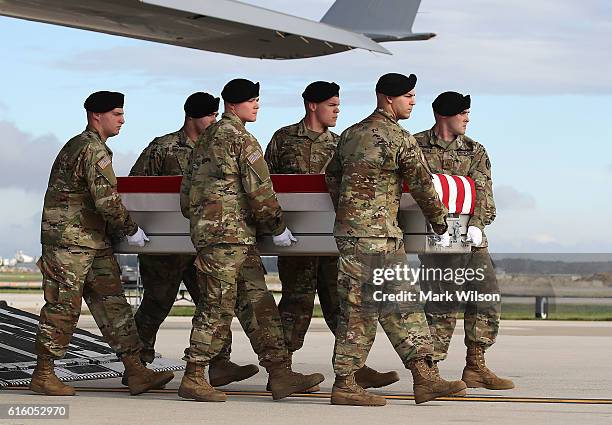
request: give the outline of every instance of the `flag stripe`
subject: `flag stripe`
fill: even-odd
[[[451,175],[444,174],[444,178],[446,178],[448,182],[449,191],[449,195],[448,197],[449,201],[448,207],[449,213],[457,213],[457,187],[454,180]]]
[[[457,195],[455,209],[455,213],[463,213],[464,204],[465,198],[465,188],[461,177],[452,175],[452,179],[453,179],[457,189]]]
[[[464,187],[465,199],[461,208],[461,214],[469,214],[472,206],[473,199],[471,186],[468,179],[463,176],[458,176],[461,180],[463,187]]]
[[[475,184],[473,180],[474,179],[469,178],[468,180],[471,186],[472,200],[469,214],[473,214],[474,212],[476,199],[476,195]]]
[[[449,189],[448,182],[444,174],[441,174],[437,176],[439,176],[442,189],[442,201],[444,205],[448,206],[449,200]]]
[[[433,177],[433,181],[434,187],[439,196],[441,201],[443,202],[443,196],[442,198],[443,190],[442,188],[440,176],[436,174],[434,174]]]

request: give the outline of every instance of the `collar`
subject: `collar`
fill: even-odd
[[[436,145],[446,150],[456,150],[465,148],[465,143],[462,135],[458,135],[453,141],[447,141],[440,138],[435,134],[434,127],[432,127],[428,132],[428,142],[432,145]]]
[[[178,136],[178,142],[179,146],[187,146],[193,148],[195,145],[195,141],[191,140],[186,134],[183,128],[182,128],[176,132]]]
[[[391,121],[395,124],[399,124],[397,122],[397,120],[394,116],[394,115],[389,112],[385,111],[381,108],[377,108],[374,113],[377,113],[383,116]]]
[[[327,138],[331,135],[329,129],[328,129],[321,133],[318,133],[307,128],[304,118],[297,124],[297,135],[301,137],[306,137],[313,141],[324,138]]]
[[[94,129],[88,126],[87,126],[83,133],[84,134],[85,134],[90,138],[100,143],[106,150],[111,157],[113,153],[112,151],[108,146],[102,139],[99,133]]]
[[[221,119],[225,119],[230,121],[235,125],[242,129],[246,130],[245,125],[234,113],[228,112],[224,112]]]

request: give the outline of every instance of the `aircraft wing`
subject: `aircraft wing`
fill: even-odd
[[[304,58],[331,54],[358,48],[389,54],[391,53],[376,42],[362,34],[323,23],[309,20],[230,0],[11,0],[0,0],[0,15],[88,30],[215,52],[266,59],[285,59]]]

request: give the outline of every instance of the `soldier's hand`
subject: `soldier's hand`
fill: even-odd
[[[447,233],[445,233],[441,235],[438,235],[439,239],[436,243],[436,245],[443,247],[449,247],[451,243],[450,239],[450,235]]]
[[[145,243],[149,241],[149,239],[143,230],[139,227],[138,226],[138,230],[131,236],[127,235],[127,241],[130,246],[133,246],[144,247]]]
[[[465,241],[467,242],[471,242],[473,245],[477,246],[481,244],[483,239],[482,232],[478,227],[474,226],[469,226],[467,230],[467,233]]]
[[[288,247],[297,242],[299,240],[292,235],[291,231],[287,228],[285,228],[284,232],[279,235],[275,236],[273,236],[273,243],[277,246],[284,247]]]

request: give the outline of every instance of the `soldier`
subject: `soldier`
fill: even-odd
[[[418,133],[415,137],[432,172],[472,177],[476,188],[475,210],[468,223],[467,238],[473,243],[470,255],[420,255],[423,265],[429,268],[463,268],[483,271],[483,280],[470,279],[465,283],[464,290],[490,294],[500,294],[493,265],[487,248],[488,244],[483,231],[485,226],[491,224],[496,214],[492,188],[491,163],[483,146],[465,135],[469,119],[470,97],[456,92],[443,92],[433,102],[435,125],[429,130]],[[494,344],[499,328],[500,302],[469,302],[461,306],[457,302],[445,303],[426,302],[425,310],[434,344],[434,361],[438,362],[446,358],[459,310],[463,310],[467,356],[462,378],[468,387],[479,387],[498,390],[510,389],[515,386],[511,380],[499,377],[485,366],[484,351]],[[457,288],[454,282],[424,282],[434,290],[454,292]]]
[[[437,234],[443,234],[447,228],[445,220],[447,213],[434,188],[430,174],[421,160],[421,153],[413,137],[398,124],[398,120],[408,118],[415,103],[416,76],[391,73],[381,76],[376,85],[377,109],[362,121],[350,127],[342,133],[336,152],[325,174],[336,211],[334,234],[340,254],[339,265],[338,290],[341,312],[336,333],[333,361],[336,378],[332,391],[331,404],[383,406],[386,402],[383,397],[367,392],[355,382],[355,372],[363,366],[376,334],[377,323],[381,324],[403,363],[413,374],[415,400],[417,404],[465,390],[465,384],[460,381],[447,382],[440,377],[431,360],[433,349],[425,315],[420,304],[410,297],[407,302],[379,303],[378,288],[371,277],[378,270],[386,271],[408,266],[403,243],[403,232],[398,225],[398,213],[403,181],[408,183],[412,195]],[[416,295],[415,288],[404,289],[398,278],[391,278],[385,283],[383,294],[391,295],[408,293],[411,297]]]
[[[276,131],[266,149],[265,157],[271,173],[286,174],[323,174],[336,148],[339,136],[328,129],[336,125],[340,105],[339,86],[334,82],[317,81],[308,85],[302,94],[305,108],[305,117],[298,123],[284,127]],[[278,271],[282,286],[282,297],[278,307],[282,321],[286,344],[291,356],[303,346],[305,336],[312,318],[315,296],[317,292],[326,323],[330,330],[335,334],[339,311],[337,294],[338,256],[279,256],[278,261]],[[399,380],[397,372],[380,373],[364,365],[355,375],[357,383],[363,388],[378,387],[389,385]],[[311,391],[319,391],[314,387]]]
[[[35,392],[50,395],[75,395],[75,389],[59,381],[54,372],[54,360],[64,356],[80,315],[81,302],[84,298],[105,339],[123,361],[131,395],[135,395],[166,384],[175,376],[170,372],[154,372],[144,367],[138,358],[141,347],[131,309],[124,295],[118,265],[112,251],[109,233],[118,238],[127,235],[129,245],[144,246],[148,238],[131,218],[122,203],[116,188],[116,179],[112,166],[112,152],[106,145],[107,138],[117,135],[124,122],[123,111],[124,95],[120,93],[103,91],[91,94],[84,103],[87,114],[87,126],[85,131],[69,140],[60,151],[52,167],[44,202],[41,229],[42,255],[37,264],[43,275],[43,290],[46,303],[41,310],[39,326],[36,338],[37,365],[31,380],[30,389]]]
[[[225,110],[220,121],[210,126],[197,143],[181,186],[181,208],[185,216],[190,219],[192,241],[197,251],[196,266],[198,283],[202,297],[195,310],[189,346],[185,351],[186,371],[178,392],[180,397],[202,401],[225,401],[225,394],[212,388],[204,378],[204,368],[221,350],[227,340],[234,311],[242,312],[238,317],[262,365],[268,372],[273,399],[279,399],[319,384],[324,379],[322,374],[302,375],[292,371],[277,307],[265,284],[263,264],[255,246],[256,223],[264,224],[271,230],[276,246],[289,246],[298,241],[286,227],[283,214],[275,195],[260,145],[246,129],[244,123],[256,121],[259,105],[259,84],[243,79],[235,79],[226,84],[222,92]]]
[[[194,265],[195,255],[148,255],[140,254],[138,258],[142,284],[144,289],[142,301],[134,317],[140,338],[144,347],[140,354],[142,362],[153,363],[155,353],[154,346],[158,330],[170,311],[175,300],[181,281],[185,283],[194,303],[198,304],[200,296],[196,280],[196,273]],[[186,172],[191,154],[197,139],[216,119],[220,99],[206,93],[198,92],[189,96],[184,105],[185,117],[182,129],[154,139],[140,155],[130,172],[130,176],[163,176],[182,175]],[[211,385],[220,386],[249,378],[258,372],[258,367],[254,365],[240,366],[230,361],[231,341],[231,334],[227,343],[220,354],[211,361],[209,371]]]

